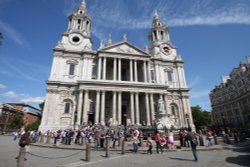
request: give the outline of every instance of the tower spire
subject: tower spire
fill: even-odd
[[[86,1],[84,0],[82,0],[81,5],[82,8],[86,9]]]
[[[159,16],[157,10],[154,10],[154,19],[159,19]]]

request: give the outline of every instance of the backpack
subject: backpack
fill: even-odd
[[[27,144],[26,140],[20,140],[19,143],[20,148],[21,147],[25,147]]]

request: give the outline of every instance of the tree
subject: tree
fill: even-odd
[[[23,125],[24,124],[23,119],[23,115],[21,113],[17,112],[15,113],[13,113],[15,114],[11,117],[9,127],[13,129],[20,129]]]
[[[39,104],[39,106],[41,110],[42,111],[43,111],[44,105],[45,102],[43,100],[43,102]]]
[[[34,130],[38,130],[40,124],[40,120],[38,120],[26,126],[26,130],[27,129],[31,131]]]
[[[211,116],[210,112],[203,110],[202,109],[200,106],[193,106],[195,107],[191,107],[192,113],[194,124],[198,129],[202,127],[210,127],[211,125]]]

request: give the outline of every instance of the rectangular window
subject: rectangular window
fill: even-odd
[[[98,66],[94,65],[92,67],[92,79],[96,79],[97,77],[97,67]]]
[[[75,64],[69,64],[69,75],[74,75],[75,69]]]
[[[173,71],[165,71],[165,81],[168,82],[172,82],[173,81],[172,72]]]
[[[151,78],[152,82],[155,82],[155,71],[153,70],[151,70]]]
[[[168,79],[168,81],[173,81],[172,74],[172,72],[171,71],[167,71]]]
[[[70,103],[65,103],[65,108],[64,113],[67,114],[70,112]]]

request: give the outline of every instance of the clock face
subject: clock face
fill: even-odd
[[[75,45],[79,45],[82,41],[83,40],[81,35],[77,34],[73,33],[75,34],[70,34],[69,36],[69,40],[71,44]]]
[[[171,53],[171,48],[167,45],[162,45],[160,48],[162,52],[166,55],[172,54]]]

